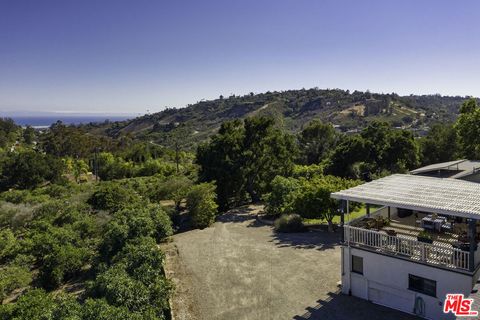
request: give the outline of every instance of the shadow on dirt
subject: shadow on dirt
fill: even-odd
[[[405,313],[381,306],[372,303],[358,298],[342,294],[338,290],[337,292],[328,292],[328,298],[324,300],[318,300],[316,306],[305,308],[306,312],[302,315],[296,315],[291,319],[298,320],[380,320],[387,319],[410,320],[421,319],[419,318]]]
[[[272,236],[273,239],[271,241],[275,243],[278,247],[292,247],[300,249],[311,249],[324,250],[333,249],[340,245],[340,231],[333,232],[329,232],[324,230],[316,230],[314,231],[310,231],[298,233],[285,233],[275,232]]]

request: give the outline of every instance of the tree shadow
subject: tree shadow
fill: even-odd
[[[329,232],[325,230],[310,230],[306,232],[292,233],[287,233],[275,232],[273,233],[271,242],[274,242],[279,248],[286,247],[293,247],[299,249],[309,249],[324,250],[333,249],[340,245],[340,231],[333,232]]]
[[[264,225],[256,219],[259,211],[259,207],[254,205],[247,205],[232,209],[224,213],[217,217],[216,221],[224,223],[242,223],[251,220],[251,223],[246,227],[259,227]]]
[[[291,319],[298,320],[380,320],[387,319],[410,320],[419,319],[421,318],[372,303],[355,297],[342,294],[339,290],[336,292],[329,292],[327,299],[317,301],[318,305],[311,307],[307,307],[305,313],[301,315],[296,315]]]

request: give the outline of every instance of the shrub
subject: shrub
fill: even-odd
[[[162,268],[157,267],[163,265],[164,258],[164,254],[160,251],[153,238],[149,237],[140,238],[129,240],[123,249],[114,257],[113,262],[116,263],[121,263],[125,268],[129,275],[147,285],[151,279],[164,275],[163,274]]]
[[[42,183],[48,181],[55,182],[60,179],[64,169],[62,161],[54,157],[30,150],[14,153],[3,163],[2,174],[0,181],[0,189],[7,190],[13,187],[21,189],[32,189]]]
[[[15,236],[11,230],[10,229],[6,229],[4,230],[0,230],[0,263],[8,258],[11,258],[15,256],[19,249],[19,244],[18,244]]]
[[[173,176],[157,184],[153,184],[150,192],[149,193],[149,198],[153,201],[169,200],[173,200],[175,204],[177,211],[180,209],[181,200],[185,199],[189,189],[193,184],[191,180],[186,177],[182,176]]]
[[[0,268],[0,303],[9,294],[15,289],[24,287],[30,284],[32,277],[30,271],[27,267],[12,265],[8,265],[8,266]]]
[[[96,296],[105,298],[109,304],[116,306],[124,306],[133,311],[140,311],[149,304],[150,297],[148,287],[136,279],[131,278],[125,270],[123,265],[117,264],[97,276],[94,285],[94,292]]]
[[[157,318],[146,318],[143,314],[130,312],[126,306],[116,307],[111,305],[104,299],[94,299],[88,298],[85,302],[83,306],[82,305],[83,315],[82,320],[148,320],[159,319]]]
[[[275,231],[280,232],[299,232],[304,231],[304,227],[301,216],[297,214],[290,214],[288,215],[283,215],[274,222],[274,227]]]
[[[265,198],[266,201],[265,210],[268,215],[279,215],[286,213],[291,213],[294,199],[294,192],[299,189],[300,185],[297,179],[293,178],[287,178],[280,176],[276,176],[272,182],[272,191]]]
[[[2,319],[35,320],[52,319],[52,314],[55,308],[55,303],[53,297],[41,289],[34,289],[27,292],[20,297],[16,303],[8,305],[8,307],[2,310],[0,305],[0,315]]]
[[[105,261],[114,256],[117,252],[123,248],[127,240],[142,237],[153,237],[160,241],[173,234],[172,226],[170,219],[164,211],[159,206],[151,205],[147,207],[139,209],[125,209],[115,213],[114,217],[105,227],[103,241],[100,247],[100,252],[103,259]]]
[[[199,228],[205,228],[211,225],[214,221],[217,214],[217,210],[218,206],[215,201],[216,195],[215,190],[215,186],[211,183],[201,183],[203,184],[196,185],[191,188],[187,195],[187,208],[191,217],[193,226]]]
[[[157,205],[152,205],[148,208],[155,227],[154,236],[157,241],[161,241],[173,234],[172,222],[169,216],[164,209]]]
[[[0,209],[0,228],[3,227],[7,227],[12,225],[12,221],[14,217],[16,214],[16,210],[12,208],[9,208],[5,206],[1,206]]]
[[[92,256],[88,249],[75,247],[69,244],[58,247],[55,247],[53,251],[44,257],[43,263],[40,269],[39,279],[45,289],[54,289],[64,281],[69,279],[79,274],[83,267],[91,260]]]
[[[137,204],[141,201],[140,197],[132,190],[119,185],[114,183],[106,183],[101,185],[95,193],[89,198],[88,203],[96,209],[103,210],[107,210],[113,212],[115,212],[127,207]]]
[[[18,190],[11,190],[1,193],[1,196],[2,200],[12,203],[17,204],[24,202],[29,192],[28,191]]]
[[[56,200],[58,201],[51,201],[47,202],[36,209],[34,211],[34,219],[37,220],[41,220],[51,222],[54,220],[57,215],[61,215],[61,214],[64,210],[66,206],[66,203]]]
[[[76,300],[74,296],[66,293],[57,294],[55,296],[55,307],[52,313],[52,320],[82,320],[82,314],[83,306]]]

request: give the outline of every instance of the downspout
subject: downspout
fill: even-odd
[[[476,220],[474,219],[470,219],[469,222],[469,271],[473,272],[475,269],[475,261],[476,241],[475,237],[476,233]]]
[[[349,295],[351,295],[351,256],[351,250],[349,238],[350,238],[348,235],[347,239],[348,245],[348,259],[349,263],[348,266],[349,284]],[[348,220],[349,222],[350,220],[349,201],[350,200],[347,200],[346,203],[346,209]]]

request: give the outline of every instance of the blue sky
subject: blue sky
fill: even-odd
[[[369,90],[373,92],[428,93],[480,96],[480,24],[478,20],[480,1],[406,0],[391,1],[357,0],[259,0],[219,1],[74,0],[0,0],[0,111],[13,110],[143,113],[162,110],[165,106],[182,107],[189,103],[225,95],[312,87]]]

